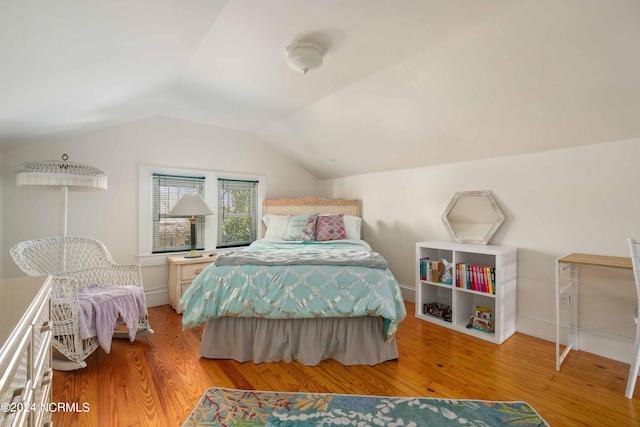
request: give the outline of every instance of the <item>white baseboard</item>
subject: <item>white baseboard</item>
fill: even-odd
[[[168,288],[157,288],[155,289],[149,289],[145,290],[145,296],[148,308],[149,307],[164,305],[169,305]]]
[[[579,350],[625,363],[630,363],[632,359],[634,343],[632,339],[626,337],[607,335],[594,330],[583,330],[578,333]],[[549,341],[555,344],[555,323],[521,316],[517,316],[517,332],[545,340]],[[560,340],[562,345],[568,341],[568,327],[560,327],[561,336]],[[555,347],[550,360],[555,364]]]
[[[415,303],[415,288],[412,286],[407,285],[403,284],[399,284],[401,291],[403,299],[410,302]]]

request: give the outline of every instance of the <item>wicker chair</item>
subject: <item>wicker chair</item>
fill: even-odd
[[[99,346],[98,337],[81,340],[79,327],[80,309],[77,291],[89,285],[96,284],[114,286],[142,286],[141,266],[137,264],[127,265],[116,264],[102,242],[93,239],[77,237],[52,237],[21,242],[11,248],[10,253],[16,264],[28,275],[51,275],[53,282],[53,293],[51,311],[51,320],[53,336],[52,344],[67,360],[53,359],[53,368],[59,370],[71,370],[86,367],[85,359]],[[136,336],[153,333],[146,316],[139,322]],[[128,337],[128,332],[119,332],[115,330],[114,337]]]

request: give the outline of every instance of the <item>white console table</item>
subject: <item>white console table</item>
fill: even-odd
[[[578,331],[579,327],[578,316],[578,299],[579,289],[578,270],[579,266],[583,266],[624,269],[632,270],[632,265],[631,258],[588,254],[572,253],[556,260],[555,299],[556,353],[556,370],[560,370],[561,365],[571,349],[578,350]],[[562,353],[560,349],[560,313],[561,299],[563,295],[569,295],[571,301],[570,306],[571,310],[570,339]],[[570,275],[567,283],[561,283],[562,279],[562,274],[568,267],[570,270]]]

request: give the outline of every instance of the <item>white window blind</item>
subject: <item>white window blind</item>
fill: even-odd
[[[191,246],[191,232],[189,219],[169,217],[168,214],[184,193],[196,193],[205,198],[205,178],[201,177],[153,174],[152,193],[153,238],[152,253],[172,252],[190,250]],[[204,238],[205,216],[196,216],[196,250],[203,250],[205,245]]]
[[[258,211],[257,207],[258,201],[258,181],[218,179],[218,219],[217,248],[225,247],[242,246],[247,245],[256,240],[258,220]]]

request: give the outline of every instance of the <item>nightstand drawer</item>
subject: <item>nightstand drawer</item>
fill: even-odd
[[[186,281],[191,281],[209,265],[209,263],[198,263],[200,264],[183,265],[181,269],[181,281],[185,282]]]
[[[168,286],[169,288],[169,303],[175,309],[178,314],[182,313],[179,303],[184,293],[192,282],[204,269],[215,261],[216,256],[205,252],[203,257],[193,258],[186,258],[182,255],[176,255],[168,256],[167,259],[169,270]]]

